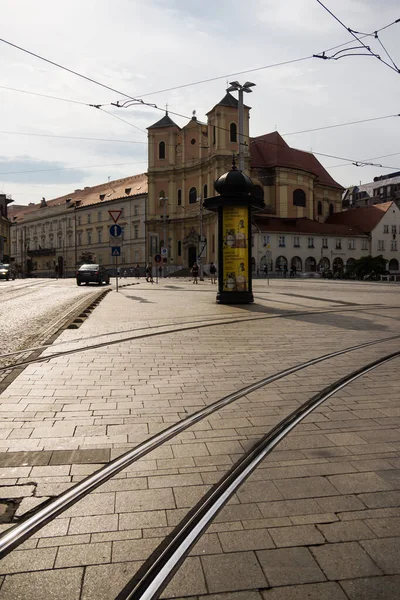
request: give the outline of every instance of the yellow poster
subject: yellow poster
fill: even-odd
[[[239,292],[248,290],[248,228],[248,207],[223,207],[223,252],[224,256],[223,265],[223,291]]]

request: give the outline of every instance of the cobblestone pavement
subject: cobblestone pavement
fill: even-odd
[[[86,297],[92,296],[97,289],[93,287],[77,288],[74,280],[36,279],[18,279],[14,281],[0,281],[0,302],[2,308],[0,314],[0,354],[6,353],[28,348],[51,335],[54,326],[58,321],[77,301],[81,301]],[[0,366],[7,366],[12,360],[2,361],[0,358]],[[8,372],[0,373],[0,382],[1,382]]]
[[[189,280],[166,279],[157,286],[145,282],[108,294],[78,331],[66,330],[57,341],[69,342],[66,347],[78,346],[76,339],[102,341],[101,334],[167,324],[176,324],[177,332],[103,347],[29,366],[0,396],[0,497],[14,502],[17,517],[65,489],[111,459],[192,412],[260,378],[319,355],[400,332],[399,285],[307,280],[254,281],[256,304],[239,307],[215,305],[215,288],[208,281],[194,287]],[[163,593],[162,598],[191,598],[197,600],[380,600],[400,598],[400,449],[399,358],[361,377],[318,408],[268,456],[215,519]],[[210,487],[273,425],[319,390],[362,365],[399,348],[399,340],[392,340],[338,357],[293,374],[247,396],[207,418],[124,470],[42,529],[0,563],[0,598],[8,600],[30,597],[34,600],[111,600],[115,596],[155,548]],[[265,319],[185,331],[185,325],[215,319],[255,316]],[[12,504],[3,502],[4,513]]]

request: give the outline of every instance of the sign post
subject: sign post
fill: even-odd
[[[118,292],[119,285],[118,276],[118,258],[121,254],[121,250],[120,246],[114,246],[112,247],[111,248],[111,253],[112,255],[115,259],[115,264],[116,284],[116,292]]]

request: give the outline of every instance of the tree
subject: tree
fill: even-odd
[[[88,251],[83,251],[85,252],[82,252],[79,259],[79,263],[82,264],[87,264],[94,263],[94,255],[93,253]]]
[[[368,255],[356,260],[351,270],[351,272],[355,274],[357,278],[362,280],[367,279],[373,278],[374,276],[384,274],[386,270],[386,261],[382,255],[376,256]]]

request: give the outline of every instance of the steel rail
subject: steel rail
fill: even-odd
[[[160,546],[153,553],[136,574],[118,595],[115,600],[155,600],[171,579],[190,550],[218,513],[249,476],[264,459],[300,422],[324,402],[337,392],[368,372],[400,356],[400,351],[396,351],[366,365],[331,384],[315,395],[290,414],[268,432],[249,452],[244,455],[200,501],[186,516]]]
[[[4,532],[0,536],[0,559],[5,556],[61,513],[125,468],[130,465],[206,417],[248,394],[269,384],[308,367],[346,353],[399,338],[400,334],[364,343],[314,358],[266,377],[220,399],[167,428],[125,453],[108,463],[49,502],[47,501],[29,513],[22,517],[18,523]]]
[[[138,336],[130,336],[116,340],[102,342],[89,346],[57,352],[46,356],[42,356],[29,360],[16,362],[4,367],[0,367],[0,372],[24,366],[35,363],[47,362],[52,359],[89,350],[93,350],[108,346],[126,342],[175,333],[177,333],[221,325],[225,325],[269,319],[286,318],[301,316],[315,315],[337,313],[366,310],[367,308],[361,309],[357,307],[349,309],[339,309],[312,311],[295,311],[289,312],[279,315],[270,315],[255,317],[249,317],[241,319],[231,319],[223,321],[202,323],[182,328],[182,324],[177,328],[159,332],[145,333]],[[163,327],[163,325],[153,327]]]

